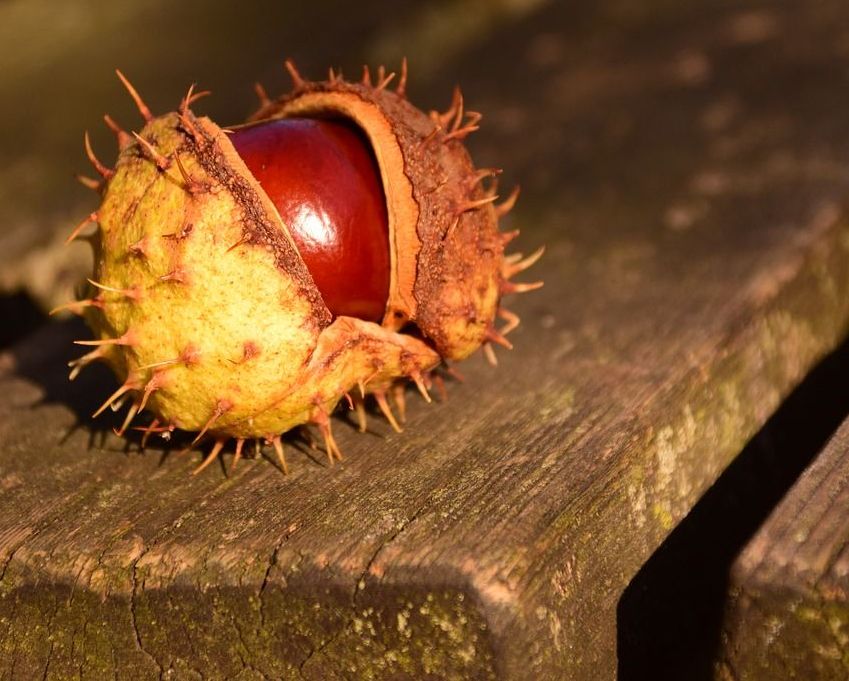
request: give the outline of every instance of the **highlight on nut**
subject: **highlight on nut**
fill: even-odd
[[[481,114],[466,109],[459,88],[446,112],[418,110],[406,98],[406,60],[397,78],[382,67],[352,83],[331,69],[326,80],[308,81],[287,61],[294,89],[274,100],[257,84],[260,106],[245,124],[225,127],[192,112],[195,102],[208,93],[189,89],[176,111],[155,116],[129,81],[117,72],[144,120],[138,132],[127,132],[107,115],[103,119],[116,136],[119,152],[114,168],[99,161],[85,135],[85,150],[99,178],[79,178],[102,196],[101,205],[76,226],[67,241],[88,240],[95,254],[87,296],[56,309],[83,315],[95,339],[75,341],[88,351],[71,363],[71,380],[90,362],[106,361],[121,383],[94,414],[129,403],[119,436],[131,428],[142,431],[142,447],[152,434],[168,438],[175,428],[196,433],[192,446],[207,437],[214,443],[196,473],[219,457],[227,443],[233,442],[232,469],[242,456],[245,442],[273,445],[282,471],[288,471],[280,435],[300,425],[318,428],[329,462],[343,458],[332,434],[330,415],[341,401],[355,411],[361,431],[366,429],[366,400],[373,400],[395,431],[404,419],[406,386],[412,383],[429,403],[432,385],[443,391],[441,374],[480,348],[495,365],[494,345],[512,348],[506,337],[520,322],[502,303],[503,296],[534,290],[543,284],[512,281],[542,255],[542,248],[527,257],[503,252],[518,232],[499,232],[497,221],[515,205],[517,190],[499,202],[496,168],[475,168],[463,140],[479,128]],[[146,426],[131,425],[144,411],[151,416]]]

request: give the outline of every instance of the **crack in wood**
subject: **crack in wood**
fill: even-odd
[[[48,674],[51,662],[54,649],[55,642],[51,641],[44,669],[41,677],[42,681],[46,681]]]
[[[364,590],[364,582],[372,566],[381,552],[414,522],[420,517],[430,504],[426,501],[385,539],[381,541],[366,563],[358,578],[355,580],[350,599],[350,605],[351,613],[345,625],[339,627],[335,633],[313,649],[301,663],[298,668],[299,675],[305,679],[304,668],[316,655],[320,655],[341,636],[352,629],[357,613],[357,601],[360,591]],[[336,671],[341,673],[341,669]]]
[[[138,625],[136,609],[137,605],[138,589],[138,563],[147,552],[147,549],[143,549],[140,554],[133,562],[130,569],[131,580],[132,586],[130,598],[130,622],[137,648],[141,652],[153,663],[158,671],[160,681],[164,678],[165,670],[156,657],[144,646]]]

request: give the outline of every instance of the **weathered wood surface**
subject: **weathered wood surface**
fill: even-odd
[[[539,4],[525,16],[491,28],[445,56],[412,97],[426,102],[444,71],[465,85],[468,105],[487,112],[489,127],[474,142],[479,163],[503,165],[526,189],[510,225],[524,228],[523,247],[547,243],[547,256],[537,269],[547,288],[515,303],[524,321],[496,372],[474,359],[463,368],[467,383],[450,385],[448,403],[411,405],[406,433],[397,436],[379,422],[363,437],[338,418],[335,428],[347,459],[330,470],[308,450],[290,454],[292,474],[284,478],[267,461],[245,462],[230,479],[214,467],[194,478],[187,476],[200,458],[140,454],[86,418],[111,385],[106,373],[94,371],[68,386],[63,369],[79,327],[70,322],[49,325],[4,357],[0,384],[0,677],[239,678],[612,678],[616,669],[616,604],[627,582],[810,366],[844,336],[849,318],[849,224],[839,208],[849,185],[846,3],[836,0],[727,7],[713,3],[596,3],[577,10],[568,3]],[[401,36],[422,18],[413,13],[394,26]]]
[[[718,677],[740,681],[783,678],[838,680],[849,678],[849,498],[849,424],[848,420],[788,493],[735,562],[732,570],[722,649],[718,669]]]

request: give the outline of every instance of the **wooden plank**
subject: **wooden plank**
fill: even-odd
[[[406,433],[397,436],[381,423],[363,437],[336,421],[346,461],[330,470],[309,450],[292,442],[291,475],[283,479],[266,461],[248,462],[228,479],[216,468],[190,479],[198,457],[140,455],[86,417],[112,383],[103,371],[67,386],[62,370],[78,327],[66,322],[46,327],[3,359],[0,395],[0,672],[8,678],[53,675],[196,678],[613,678],[616,668],[616,603],[631,577],[814,362],[843,338],[849,318],[849,224],[840,210],[849,155],[844,3],[834,0],[743,11],[705,2],[649,5],[633,11],[614,1],[577,9],[556,2],[471,42],[444,68],[467,85],[468,105],[488,112],[489,134],[475,141],[478,162],[504,165],[527,189],[510,226],[523,226],[526,249],[545,241],[549,251],[537,270],[548,286],[516,303],[524,321],[497,372],[471,360],[444,405],[412,404]]]
[[[774,679],[779,669],[783,678],[845,679],[849,673],[849,658],[847,654],[847,628],[849,624],[849,551],[849,424],[848,420],[804,473],[748,544],[732,568],[722,649],[718,668],[721,677],[740,680]]]

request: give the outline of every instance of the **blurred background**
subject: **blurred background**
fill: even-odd
[[[736,154],[735,137],[752,132],[737,124],[754,109],[761,109],[756,142],[763,148],[785,132],[776,106],[793,94],[765,82],[763,54],[751,60],[757,46],[779,46],[793,3],[740,3],[724,0],[559,3],[548,0],[437,0],[429,2],[362,0],[355,4],[333,0],[240,2],[206,1],[3,0],[0,4],[0,37],[4,50],[0,89],[3,143],[0,149],[0,287],[6,318],[18,321],[4,327],[0,342],[7,344],[41,321],[38,310],[69,300],[76,280],[88,271],[90,255],[84,246],[61,247],[65,235],[97,205],[96,196],[73,180],[76,173],[92,173],[83,151],[83,132],[89,129],[96,154],[109,165],[115,154],[114,139],[101,122],[107,112],[128,130],[139,125],[139,116],[113,72],[117,66],[129,77],[156,113],[173,109],[192,82],[214,93],[196,108],[223,125],[242,121],[255,107],[254,81],[261,82],[273,96],[290,88],[281,62],[291,56],[307,77],[322,78],[330,65],[358,77],[364,63],[396,70],[405,55],[410,62],[409,98],[423,109],[446,108],[455,83],[463,86],[468,107],[485,113],[483,131],[468,140],[477,165],[504,167],[503,188],[520,183],[524,192],[517,212],[508,219],[524,227],[519,250],[537,245],[543,232],[554,230],[562,237],[552,248],[568,256],[574,239],[593,238],[599,227],[598,205],[606,206],[605,218],[620,219],[625,203],[652,211],[645,224],[665,223],[672,233],[685,231],[705,215],[705,196],[722,193],[711,176],[677,205],[649,205],[657,191],[692,184],[675,152],[683,145],[705,145],[712,134],[715,154]],[[836,36],[841,3],[830,0],[805,16],[813,48],[826,32],[838,52],[849,53],[849,39]],[[627,162],[649,150],[663,172]],[[726,91],[721,82],[731,74],[750,88],[746,93]],[[801,79],[796,101],[804,101],[804,88],[817,87],[816,77]],[[626,247],[621,257],[630,262],[646,256]],[[804,66],[805,54],[784,55]]]

